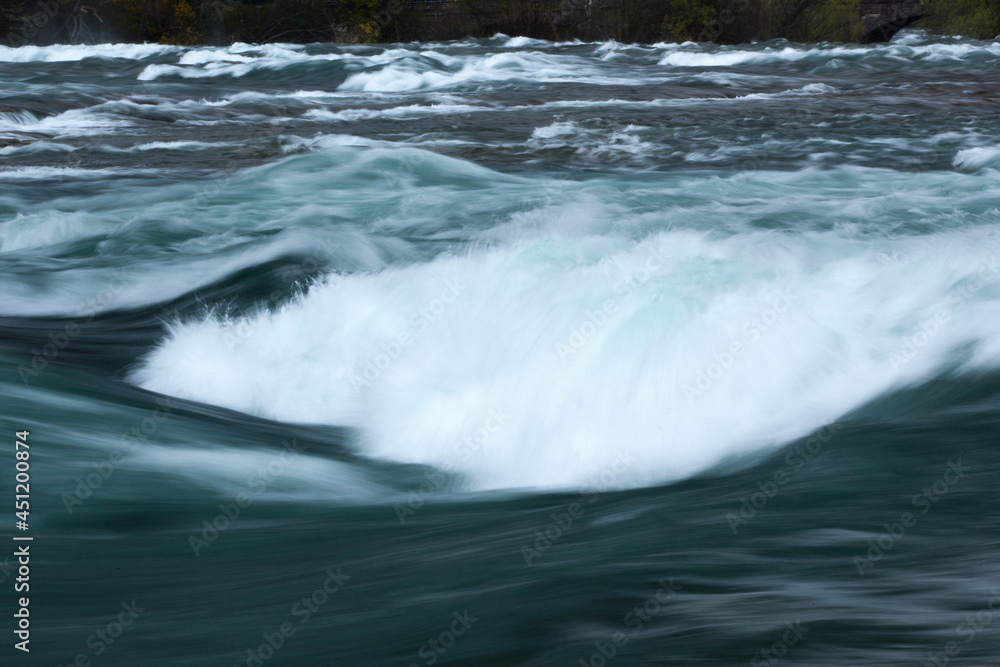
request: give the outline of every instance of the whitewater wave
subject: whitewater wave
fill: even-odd
[[[207,142],[178,140],[180,141],[166,141],[145,143],[136,145],[125,150],[128,151],[143,151],[166,150],[203,150],[216,149],[221,147],[237,145],[230,142]]]
[[[203,182],[166,185],[151,190],[138,176],[144,171],[105,172],[77,167],[19,167],[7,171],[13,186],[4,203],[17,211],[19,187],[32,187],[31,180],[66,177],[67,182],[99,175],[119,178],[113,194],[102,190],[87,199],[94,210],[70,225],[63,218],[25,210],[23,218],[0,223],[0,252],[16,247],[30,253],[45,253],[60,245],[95,236],[105,258],[129,257],[144,267],[105,307],[110,309],[146,306],[171,299],[263,261],[301,253],[336,257],[342,270],[380,270],[386,263],[422,261],[443,250],[442,239],[456,252],[481,244],[508,244],[553,234],[605,234],[612,230],[638,237],[653,229],[668,228],[737,235],[761,225],[774,229],[847,229],[859,234],[879,234],[883,224],[911,234],[963,224],[955,210],[956,199],[989,223],[995,214],[996,184],[988,169],[964,175],[960,186],[953,171],[925,172],[918,177],[893,171],[848,167],[781,172],[750,172],[708,177],[702,172],[634,179],[625,175],[578,180],[527,178],[404,145],[344,134],[309,136],[279,135],[281,150],[296,154],[275,162]],[[44,300],[30,296],[39,289],[30,275],[7,275],[2,311],[8,315],[73,315],[86,290],[100,292],[110,279],[110,268],[87,270],[66,269],[48,278]],[[663,155],[661,148],[647,144],[649,129],[641,126],[590,126],[590,120],[571,125],[543,126],[526,142],[598,154],[603,160]],[[691,162],[714,162],[744,155],[723,147],[685,154]],[[834,187],[843,194],[842,206],[822,207],[823,193]],[[166,281],[146,264],[177,268],[184,278]],[[118,215],[107,216],[106,207],[130,202]],[[747,152],[745,164],[753,167],[761,156]],[[469,226],[470,218],[490,222]],[[199,145],[181,149],[202,152]]]
[[[0,132],[21,133],[37,133],[60,137],[82,136],[96,134],[109,129],[126,127],[130,124],[128,120],[107,117],[95,112],[98,107],[78,109],[71,109],[61,113],[40,118],[31,112],[25,111],[0,112]]]
[[[994,59],[1000,55],[998,42],[974,42],[930,37],[916,30],[899,34],[890,44],[867,46],[825,44],[805,45],[777,40],[752,47],[689,43],[625,44],[614,42],[554,42],[499,34],[488,40],[466,40],[418,45],[391,45],[379,48],[288,44],[284,43],[258,45],[238,43],[223,47],[184,47],[154,44],[119,44],[0,47],[0,62],[73,62],[94,58],[108,60],[137,60],[177,58],[174,63],[161,62],[148,65],[138,77],[146,81],[169,75],[193,78],[220,76],[240,77],[256,69],[274,69],[306,62],[340,62],[356,69],[391,65],[399,71],[359,72],[349,88],[404,90],[440,85],[446,79],[453,83],[480,80],[504,80],[531,73],[532,68],[538,69],[543,80],[571,78],[575,69],[576,75],[593,75],[591,57],[600,62],[626,57],[639,64],[681,67],[734,67],[753,63],[810,60],[864,60],[874,63],[885,58],[930,62],[976,58]],[[467,56],[467,47],[494,48],[498,52],[482,56]],[[589,55],[580,55],[582,49],[589,49]],[[436,69],[445,79],[434,77]]]
[[[364,108],[333,111],[325,109],[310,109],[303,114],[303,118],[328,121],[345,121],[349,122],[383,117],[394,118],[402,118],[418,116],[429,116],[503,110],[489,107],[463,104],[426,104],[424,105],[409,105],[380,109],[368,109]]]
[[[164,64],[149,64],[138,76],[139,81],[152,81],[164,76],[172,75],[187,78],[200,78],[221,76],[239,77],[257,69],[278,69],[295,63],[343,60],[348,55],[333,53],[311,55],[304,52],[305,46],[289,44],[271,44],[256,46],[239,43],[230,47],[200,48],[187,51],[181,56],[176,65]]]
[[[908,63],[942,63],[963,61],[971,58],[995,61],[1000,55],[1000,44],[910,40],[870,47],[839,45],[800,45],[780,41],[752,47],[686,43],[682,44],[624,45],[613,42],[561,44],[504,36],[504,40],[493,40],[498,52],[474,56],[462,51],[463,42],[422,45],[421,49],[394,46],[375,52],[355,52],[343,47],[331,52],[317,52],[291,45],[278,45],[199,48],[182,52],[176,64],[163,63],[149,64],[137,77],[142,81],[151,81],[167,75],[185,78],[240,77],[259,71],[277,72],[287,67],[308,64],[334,66],[338,79],[338,90],[344,93],[407,93],[475,85],[534,81],[550,83],[575,82],[597,85],[643,85],[670,80],[673,69],[698,68],[738,69],[742,66],[766,63],[809,61],[835,68],[854,63],[869,68]],[[619,71],[606,71],[602,65],[624,59],[647,70],[645,79],[626,77]],[[592,53],[580,54],[580,47],[589,47]]]
[[[29,144],[14,144],[0,148],[0,155],[6,155],[40,153],[48,151],[56,153],[69,153],[76,149],[70,145],[39,140]]]
[[[956,155],[953,161],[955,167],[968,169],[976,169],[991,165],[995,166],[1000,165],[1000,147],[996,146],[988,147],[976,147],[960,150]]]
[[[817,46],[789,45],[779,48],[768,46],[749,48],[744,46],[686,45],[667,54],[659,61],[660,65],[679,67],[734,67],[742,65],[778,62],[815,61],[832,61],[840,59],[863,60],[875,65],[879,59],[890,58],[905,62],[930,62],[959,61],[972,57],[983,57],[994,60],[1000,56],[1000,43],[995,42],[982,44],[941,42],[926,44],[916,44],[909,41],[874,47],[821,45]]]
[[[0,45],[0,62],[24,63],[29,62],[73,62],[91,58],[108,59],[139,60],[161,55],[182,52],[182,47],[154,44],[99,44],[97,45],[62,45],[40,46],[28,45],[15,48]]]
[[[572,81],[593,84],[639,85],[650,82],[602,74],[582,58],[533,51],[529,52],[509,52],[461,58],[425,51],[420,58],[401,59],[376,71],[354,73],[340,85],[339,90],[366,92],[404,92],[448,88],[468,84],[522,81],[551,82]]]
[[[643,140],[643,136],[649,128],[630,124],[623,127],[605,127],[595,128],[585,127],[573,121],[557,121],[551,125],[535,128],[527,142],[528,147],[545,149],[572,148],[576,154],[599,159],[605,162],[613,162],[624,156],[647,158],[663,153],[662,146]]]
[[[29,180],[68,179],[98,179],[114,175],[138,176],[147,173],[154,173],[154,170],[140,170],[111,167],[107,168],[93,169],[69,167],[31,166],[0,169],[0,181],[7,179]]]
[[[988,323],[1000,316],[999,227],[859,243],[836,232],[812,232],[790,238],[757,231],[726,238],[690,231],[664,231],[637,241],[612,234],[524,238],[502,246],[368,274],[332,275],[278,310],[235,319],[213,316],[172,325],[169,335],[130,378],[147,389],[279,420],[355,427],[361,434],[355,446],[368,457],[431,465],[462,474],[469,489],[576,487],[602,478],[617,487],[648,485],[693,474],[731,456],[773,447],[814,430],[893,387],[920,380],[969,361],[968,349],[980,350],[976,363],[1000,364],[1000,341]],[[621,471],[622,457],[635,462]]]

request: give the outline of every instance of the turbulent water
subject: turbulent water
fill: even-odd
[[[359,665],[998,665],[1000,651],[1000,44],[908,33],[885,45],[551,43],[510,37],[428,44],[192,47],[119,45],[0,48],[0,350],[6,535],[14,535],[15,431],[30,431],[31,654],[14,649],[16,556],[3,561],[4,664],[164,666]]]

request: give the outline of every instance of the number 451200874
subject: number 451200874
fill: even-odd
[[[17,472],[15,477],[16,481],[15,497],[16,515],[20,521],[27,522],[30,508],[29,501],[30,487],[29,482],[30,478],[29,473],[30,465],[29,460],[30,456],[28,443],[26,442],[29,431],[16,432],[15,448],[16,468]]]

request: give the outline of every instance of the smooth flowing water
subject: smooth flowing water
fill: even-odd
[[[777,665],[997,665],[1000,658],[1000,44],[909,33],[886,45],[552,43],[508,37],[433,44],[192,47],[118,45],[0,48],[0,347],[6,536],[14,535],[15,430],[31,432],[31,654],[5,646],[3,664],[182,665]],[[16,562],[12,545],[0,574],[7,641],[13,644]]]

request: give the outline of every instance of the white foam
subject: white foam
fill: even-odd
[[[0,148],[0,155],[9,155],[19,153],[31,153],[51,151],[66,153],[76,150],[73,146],[66,144],[62,144],[45,141],[35,141],[29,144],[17,145],[11,145]]]
[[[142,151],[161,150],[181,150],[188,149],[201,150],[218,148],[224,146],[234,145],[227,142],[207,142],[184,140],[179,141],[155,142],[141,144],[134,146],[130,150]]]
[[[37,124],[39,121],[38,117],[27,111],[8,111],[4,112],[0,112],[0,129],[6,130],[15,129],[19,129]]]
[[[733,67],[741,65],[776,62],[793,62],[803,60],[827,61],[826,66],[836,63],[843,65],[842,59],[867,58],[882,56],[889,56],[902,61],[931,61],[960,60],[973,56],[985,56],[993,58],[1000,56],[1000,43],[975,44],[965,43],[952,44],[944,43],[916,44],[902,42],[876,46],[809,46],[797,45],[780,48],[766,47],[762,48],[724,47],[697,45],[670,52],[660,60],[658,64],[679,67]]]
[[[426,51],[420,54],[423,59],[409,58],[399,59],[378,70],[361,72],[351,75],[338,90],[366,92],[403,92],[440,89],[472,83],[496,83],[514,81],[558,82],[565,81],[578,81],[596,85],[608,84],[629,85],[645,84],[650,82],[605,75],[596,70],[592,63],[583,58],[539,52],[510,52],[468,57],[461,59],[434,52]],[[431,67],[427,59],[439,62],[438,67]]]
[[[104,117],[94,113],[92,109],[71,109],[55,115],[39,118],[29,112],[0,112],[0,131],[24,133],[40,133],[63,137],[91,135],[108,129],[129,126],[129,122],[121,119]]]
[[[181,50],[181,47],[156,44],[101,44],[99,45],[77,45],[23,46],[15,48],[0,46],[0,62],[67,62],[78,61],[90,58],[139,60]]]
[[[813,84],[808,84],[802,87],[801,91],[805,93],[822,94],[836,92],[835,88],[826,84],[820,83],[811,83]]]
[[[434,465],[464,474],[470,488],[569,487],[610,475],[614,487],[651,484],[695,473],[729,456],[772,446],[806,434],[894,386],[929,376],[978,339],[998,350],[985,361],[1000,364],[1000,341],[987,324],[1000,318],[1000,295],[992,282],[967,301],[954,305],[955,289],[976,277],[1000,245],[1000,229],[994,227],[920,237],[856,241],[838,232],[802,232],[790,237],[755,231],[723,238],[691,231],[666,231],[638,242],[609,231],[594,235],[583,219],[608,215],[591,204],[574,212],[570,236],[514,234],[512,242],[370,274],[334,275],[279,311],[233,321],[214,317],[172,326],[169,336],[131,377],[144,388],[285,421],[351,426],[360,429],[359,452],[378,458]],[[949,319],[929,336],[920,333],[941,310]],[[913,359],[906,359],[905,339],[919,341]],[[875,259],[881,253],[902,258],[887,267]],[[632,458],[628,469],[611,474],[621,457]]]
[[[430,115],[442,115],[488,111],[492,109],[488,107],[463,104],[441,104],[419,105],[414,104],[382,109],[353,108],[340,110],[335,112],[324,109],[311,109],[304,112],[303,117],[319,120],[340,121],[350,122],[383,117],[396,118],[403,118]]]
[[[600,100],[575,100],[548,102],[536,105],[484,106],[456,103],[425,104],[421,105],[415,104],[380,109],[360,108],[351,108],[334,111],[320,108],[306,110],[301,117],[322,121],[349,122],[387,117],[404,118],[425,115],[444,115],[470,113],[506,113],[525,111],[603,108],[609,107],[656,108],[693,106],[703,104],[729,104],[734,102],[777,99],[792,96],[824,94],[835,92],[835,88],[822,84],[809,84],[800,88],[771,93],[753,93],[741,96],[725,97],[699,97],[644,100],[629,100],[616,98]],[[580,128],[572,121],[557,121],[549,125],[534,129],[531,138],[537,141],[569,137],[573,128]]]
[[[238,53],[233,53],[226,50],[214,49],[199,49],[185,52],[178,62],[181,65],[203,65],[209,63],[245,63],[252,62],[254,58]]]
[[[724,67],[753,62],[759,62],[765,59],[765,55],[758,52],[703,53],[688,51],[678,51],[667,55],[658,64],[665,65],[679,67]]]
[[[928,36],[926,32],[922,30],[908,29],[904,29],[895,34],[889,42],[893,44],[908,45],[913,45],[927,41]]]
[[[958,151],[953,161],[953,166],[966,169],[976,169],[991,165],[996,166],[1000,161],[1000,147],[975,147]]]
[[[531,139],[550,139],[555,137],[576,135],[580,130],[576,123],[571,121],[565,122],[555,122],[547,126],[535,128],[532,133]]]
[[[510,37],[504,44],[505,47],[512,48],[522,48],[530,46],[535,47],[546,46],[550,43],[542,40],[521,36],[516,36],[514,37]],[[497,37],[501,37],[501,35],[497,35]]]
[[[139,81],[152,81],[164,76],[179,76],[183,78],[240,77],[259,69],[278,70],[288,65],[305,62],[325,62],[343,60],[358,60],[364,62],[367,58],[347,53],[308,54],[302,45],[280,44],[251,45],[238,43],[228,47],[210,47],[188,50],[183,54],[176,65],[162,64],[148,65],[138,76]],[[388,48],[379,56],[391,59],[398,50]]]
[[[7,179],[32,180],[37,179],[41,180],[66,178],[87,179],[103,178],[111,175],[120,174],[137,175],[143,173],[143,170],[116,168],[106,168],[92,169],[73,167],[30,166],[0,169],[0,181]]]

